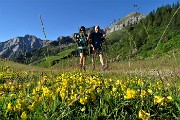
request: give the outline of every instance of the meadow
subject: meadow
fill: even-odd
[[[70,46],[65,49],[55,45],[45,47],[27,54],[18,58],[12,58],[16,61],[24,64],[15,63],[5,59],[0,59],[0,120],[86,120],[180,120],[180,53],[179,49],[180,44],[179,25],[179,3],[171,5],[172,7],[168,5],[160,8],[156,12],[152,11],[149,15],[138,24],[128,26],[121,30],[111,33],[107,38],[108,49],[104,49],[106,55],[105,57],[108,62],[108,69],[103,72],[99,62],[96,62],[96,69],[92,72],[90,56],[88,56],[86,67],[86,71],[79,70],[78,65],[79,61],[79,57],[76,56],[71,58],[67,57],[76,49],[76,46]]]
[[[76,68],[78,66],[67,65],[62,67],[63,62],[58,65],[48,68],[24,65],[1,59],[0,66],[0,120],[34,120],[38,119],[53,120],[57,119],[58,120],[75,119],[82,120],[86,119],[95,120],[165,120],[176,120],[180,119],[180,62],[180,57],[176,55],[176,59],[168,56],[159,58],[143,60],[134,60],[114,62],[110,62],[108,70],[102,71],[98,63],[97,64],[97,69],[94,71],[91,70],[90,65],[87,65],[87,71],[81,71]]]

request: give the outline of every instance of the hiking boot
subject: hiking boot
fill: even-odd
[[[107,66],[106,65],[102,65],[102,69],[105,70],[107,69]]]
[[[79,69],[81,70],[82,69],[82,65],[80,63],[79,65]]]
[[[84,66],[82,66],[82,68],[85,72],[86,71],[86,67]]]
[[[95,70],[95,66],[93,64],[92,69],[93,70]]]

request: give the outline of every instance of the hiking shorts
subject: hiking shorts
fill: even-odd
[[[100,54],[101,53],[102,55],[102,47],[96,47],[98,48],[95,47],[94,51],[92,47],[90,47],[90,54]]]
[[[79,53],[83,53],[83,55],[88,55],[88,50],[86,49],[78,49]]]

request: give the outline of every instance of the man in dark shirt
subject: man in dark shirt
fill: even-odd
[[[102,65],[103,70],[105,70],[107,68],[104,63],[103,56],[102,46],[102,42],[106,41],[105,40],[105,38],[102,33],[98,32],[100,31],[100,27],[99,26],[95,26],[95,32],[94,32],[90,34],[88,40],[89,38],[90,44],[90,53],[92,57],[92,67],[94,68],[92,68],[94,71],[95,67],[95,58],[96,54],[99,54],[100,60],[100,61]]]

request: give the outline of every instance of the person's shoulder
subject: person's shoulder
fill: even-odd
[[[85,34],[86,37],[88,37],[88,34]]]
[[[103,33],[99,32],[97,33],[101,36],[103,36]]]

